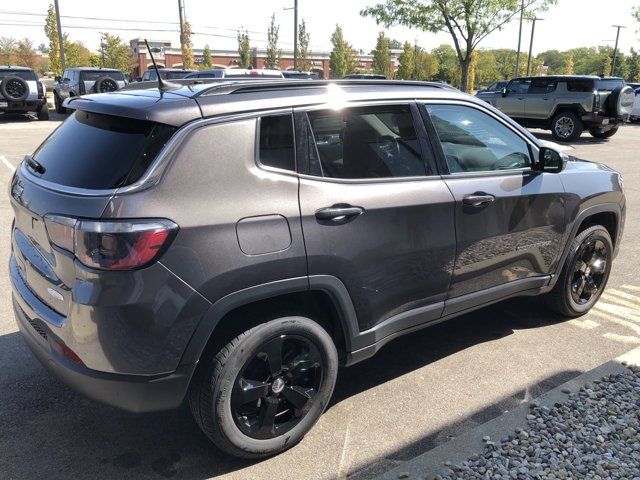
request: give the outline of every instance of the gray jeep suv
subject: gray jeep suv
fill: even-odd
[[[535,128],[550,129],[555,139],[559,141],[575,141],[586,128],[595,138],[609,138],[616,133],[620,125],[627,121],[632,112],[635,99],[633,89],[620,78],[609,77],[583,76],[548,76],[517,78],[510,81],[503,90],[495,92],[480,92],[476,96],[486,101],[514,119],[523,126]]]
[[[569,317],[581,316],[595,304],[605,288],[624,228],[625,202],[620,175],[606,166],[567,157],[545,146],[520,126],[484,102],[438,83],[378,81],[276,81],[224,82],[89,95],[68,100],[75,111],[17,170],[9,188],[14,214],[10,267],[15,315],[25,341],[47,369],[86,396],[138,413],[178,407],[186,398],[201,429],[221,450],[247,459],[271,455],[295,445],[320,417],[331,397],[340,365],[350,365],[370,357],[394,338],[513,296],[542,294],[553,310]],[[83,148],[68,148],[79,137]]]
[[[39,120],[49,120],[49,114],[44,86],[39,80],[37,74],[33,69],[25,67],[9,66],[0,66],[0,113],[36,113]]]

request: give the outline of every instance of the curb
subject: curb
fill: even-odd
[[[616,358],[578,376],[535,399],[523,404],[517,408],[485,423],[451,440],[436,447],[431,450],[388,471],[378,478],[378,480],[388,480],[420,478],[431,478],[442,473],[446,469],[445,462],[458,464],[483,451],[485,447],[485,440],[487,436],[496,442],[512,433],[517,429],[527,427],[526,417],[533,402],[550,407],[557,403],[562,403],[567,400],[570,393],[577,392],[582,386],[606,375],[615,374],[625,371],[628,365],[640,366],[640,346]]]

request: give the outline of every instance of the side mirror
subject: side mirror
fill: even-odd
[[[538,170],[553,173],[559,173],[564,169],[566,161],[566,156],[563,154],[549,147],[541,147],[539,151],[539,155]]]
[[[56,83],[60,83],[62,79],[61,78],[60,76],[56,76],[55,75],[54,80]]]
[[[503,88],[501,92],[503,97],[506,97],[508,93],[506,86],[505,88]]]

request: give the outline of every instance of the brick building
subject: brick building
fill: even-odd
[[[149,41],[149,45],[154,51],[154,57],[159,67],[178,68],[183,67],[181,49],[173,47],[170,41]],[[139,77],[152,66],[152,62],[143,39],[137,38],[130,41],[134,63],[133,78]],[[212,50],[212,68],[232,68],[237,66],[239,58],[237,50]],[[329,52],[311,52],[312,71],[316,72],[321,78],[330,78],[329,57]],[[252,67],[257,68],[264,68],[266,60],[266,49],[253,48],[251,52],[252,56]],[[282,50],[280,70],[293,70],[293,50]],[[358,55],[360,71],[368,71],[372,70],[373,55]],[[398,56],[402,50],[392,50],[389,59],[392,73],[398,69]],[[202,49],[194,49],[194,58],[196,66],[204,60]]]

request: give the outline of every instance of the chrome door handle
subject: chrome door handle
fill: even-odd
[[[338,222],[346,220],[350,218],[358,216],[364,213],[364,209],[360,207],[346,206],[342,206],[338,207],[329,207],[320,209],[315,212],[316,218],[320,220],[330,220],[334,222]]]
[[[462,200],[463,204],[468,205],[475,207],[479,207],[495,201],[495,197],[493,195],[485,194],[473,194],[464,196]]]

